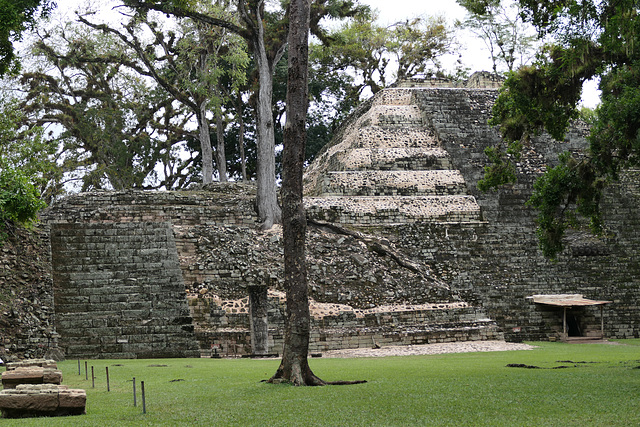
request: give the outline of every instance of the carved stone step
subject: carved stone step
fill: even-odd
[[[410,196],[338,197],[309,197],[304,200],[308,216],[314,219],[345,224],[371,225],[380,224],[396,224],[420,222],[477,222],[482,220],[479,206],[473,196],[458,196]]]
[[[423,171],[362,171],[328,172],[320,182],[320,187],[317,193],[323,196],[416,196],[422,195],[427,196],[457,195],[466,194],[466,188],[464,179],[459,171],[449,170]]]
[[[390,105],[378,105],[372,107],[359,121],[359,127],[368,126],[397,127],[405,126],[422,127],[424,123],[420,108],[416,105],[402,105],[398,106]]]
[[[382,149],[368,148],[366,149],[354,149],[347,152],[337,153],[329,160],[329,170],[339,171],[376,170],[434,170],[451,169],[452,165],[448,153],[440,148],[396,148]]]
[[[421,128],[409,127],[391,128],[376,126],[368,126],[359,129],[350,135],[345,137],[345,146],[356,148],[432,148],[439,147],[439,143],[430,128]]]

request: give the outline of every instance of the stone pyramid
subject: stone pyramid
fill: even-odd
[[[346,125],[340,138],[322,152],[308,168],[305,175],[305,203],[309,217],[313,219],[355,225],[398,224],[420,222],[472,222],[481,221],[480,208],[474,197],[468,194],[466,184],[460,171],[452,169],[448,153],[443,149],[420,109],[413,99],[416,89],[406,88],[394,88],[381,91],[367,104],[368,110]]]

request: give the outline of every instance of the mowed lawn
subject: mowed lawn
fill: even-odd
[[[70,360],[59,364],[64,376],[64,384],[87,390],[87,415],[42,419],[0,420],[1,426],[138,426],[143,425],[190,426],[415,426],[623,426],[640,425],[640,340],[623,340],[620,345],[594,344],[532,343],[539,348],[527,351],[519,351],[377,358],[331,359],[314,358],[309,360],[315,373],[325,380],[368,380],[366,384],[343,386],[299,387],[263,383],[278,367],[279,360],[222,359],[91,360],[87,361],[89,380],[85,379],[84,359],[78,376],[78,360]],[[146,414],[142,413],[140,381],[145,381]],[[133,406],[133,376],[137,384],[137,407]],[[107,391],[105,367],[109,367],[111,391]],[[538,368],[508,367],[509,363],[540,367]],[[91,365],[95,373],[95,388],[92,388]]]

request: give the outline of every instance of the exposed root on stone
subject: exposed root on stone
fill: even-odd
[[[334,223],[325,222],[311,219],[307,219],[308,224],[328,231],[337,234],[346,235],[359,240],[366,244],[367,248],[371,251],[375,252],[383,256],[387,256],[397,263],[399,266],[409,270],[423,277],[426,281],[430,282],[435,286],[443,289],[450,290],[450,287],[443,281],[432,276],[430,271],[427,271],[418,264],[411,261],[402,254],[380,239],[370,235],[343,227]]]

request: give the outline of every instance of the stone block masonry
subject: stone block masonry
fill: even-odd
[[[4,418],[16,418],[73,415],[81,415],[85,413],[86,401],[86,391],[79,389],[69,389],[67,386],[46,384],[41,385],[23,384],[13,389],[8,389],[0,391],[0,410]]]
[[[382,306],[369,310],[354,310],[346,305],[324,304],[311,301],[311,327],[309,351],[313,353],[342,349],[369,348],[373,346],[412,345],[461,341],[504,340],[503,333],[493,320],[488,319],[483,311],[461,302],[445,304],[430,304],[415,306]],[[235,305],[238,314],[219,306],[212,299],[202,295],[190,295],[188,299],[197,324],[196,333],[203,349],[203,355],[216,354],[228,357],[252,354],[252,348],[246,307],[247,301],[238,301]],[[270,298],[268,316],[270,321],[267,353],[281,353],[283,347],[284,313],[284,299]],[[225,321],[220,321],[221,316],[225,317]]]
[[[569,234],[566,249],[554,263],[544,258],[537,246],[534,212],[525,206],[536,178],[557,160],[558,152],[585,152],[585,127],[577,123],[562,142],[543,134],[532,139],[517,166],[518,183],[486,194],[476,190],[487,160],[483,149],[499,142],[498,131],[486,124],[498,92],[483,80],[462,88],[445,88],[438,85],[384,90],[362,105],[336,133],[336,137],[307,169],[305,195],[309,224],[307,240],[310,297],[317,303],[340,307],[316,319],[312,333],[312,350],[337,348],[447,340],[505,338],[510,341],[555,339],[562,324],[561,313],[533,304],[527,297],[534,294],[582,294],[588,298],[614,301],[604,309],[604,328],[607,338],[639,337],[640,269],[636,255],[640,250],[640,171],[627,171],[605,193],[602,205],[607,233],[597,238],[580,231]],[[106,357],[140,357],[133,349],[150,350],[162,329],[177,323],[177,330],[189,329],[187,317],[194,316],[193,326],[203,350],[220,349],[220,353],[234,355],[251,352],[249,310],[242,303],[252,286],[268,286],[269,292],[282,291],[282,235],[279,227],[266,231],[258,230],[254,207],[255,189],[246,183],[213,184],[205,189],[176,192],[97,192],[69,196],[45,212],[43,219],[52,224],[51,239],[53,252],[57,326],[64,346],[91,353],[95,347]],[[282,343],[282,311],[272,306],[268,312],[268,352],[277,352]],[[450,318],[455,312],[433,306],[423,318],[418,305],[465,303],[479,318]],[[600,312],[585,308],[574,313],[585,335],[600,328]],[[186,299],[185,288],[190,299],[191,315],[179,307],[171,317],[160,309],[160,297],[142,299],[138,297],[163,291],[162,304]],[[134,248],[134,231],[156,229],[163,223],[165,241],[145,236],[145,248]],[[378,310],[377,318],[356,316],[348,310]],[[173,260],[179,259],[184,288]],[[176,288],[167,284],[167,274],[175,279]]]
[[[95,224],[83,223],[51,224],[51,237],[56,327],[61,336],[60,346],[65,352],[67,357],[106,358],[190,357],[198,354],[189,311],[184,295],[184,286],[171,225],[158,222],[131,222],[114,224]]]
[[[15,369],[6,371],[2,373],[2,384],[4,389],[16,388],[17,385],[22,384],[60,384],[62,381],[62,372],[55,368],[31,367],[20,367]]]

